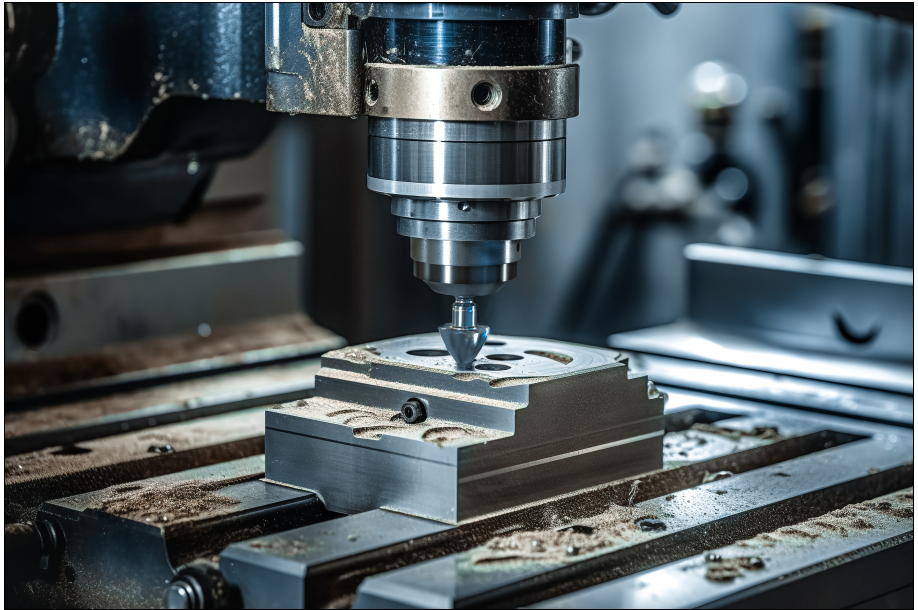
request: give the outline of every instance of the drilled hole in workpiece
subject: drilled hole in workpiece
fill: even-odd
[[[523,356],[516,355],[512,354],[493,354],[486,357],[491,360],[502,361],[509,361],[522,360]]]
[[[512,367],[506,365],[498,364],[485,363],[474,366],[478,370],[489,371],[495,371],[508,370]]]
[[[506,342],[500,341],[495,341],[497,340],[493,341],[487,341],[485,345],[488,346],[502,346],[506,345]]]
[[[445,350],[426,349],[422,349],[418,350],[411,350],[406,352],[410,355],[424,357],[440,357],[449,355],[449,352]]]

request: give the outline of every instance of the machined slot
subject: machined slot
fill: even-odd
[[[504,545],[490,543],[460,554],[424,563],[369,579],[360,587],[366,603],[382,602],[378,594],[384,588],[402,587],[422,595],[427,591],[423,575],[436,573],[438,580],[455,581],[454,593],[448,601],[455,607],[519,607],[644,570],[727,545],[837,509],[911,486],[913,478],[910,443],[902,443],[890,450],[884,450],[884,440],[870,439],[780,463],[628,506],[610,507],[624,526],[633,515],[635,522],[656,521],[639,527],[636,522],[616,534],[616,539],[582,553],[562,554],[549,552],[560,540],[545,542],[545,559],[531,559]],[[535,541],[545,538],[545,528],[536,528],[504,535]]]
[[[47,500],[80,494],[119,484],[264,453],[264,408],[254,408],[203,419],[149,429],[63,447],[53,447],[5,458],[5,518],[10,522],[31,520],[38,505]]]

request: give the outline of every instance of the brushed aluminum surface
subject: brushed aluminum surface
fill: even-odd
[[[523,142],[439,142],[371,137],[369,141],[369,154],[368,177],[400,182],[477,185],[515,185],[558,182],[565,179],[565,139]]]
[[[566,137],[566,120],[502,121],[471,122],[467,121],[434,121],[369,117],[369,135],[386,138],[418,140],[462,142],[499,142],[549,140]]]
[[[454,222],[485,222],[516,221],[538,218],[541,214],[541,200],[511,201],[448,201],[399,197],[392,197],[391,211],[394,216],[412,219]]]
[[[377,178],[367,175],[367,186],[370,190],[384,194],[420,198],[437,198],[461,200],[488,199],[537,199],[556,196],[566,191],[566,180],[561,180],[554,182],[527,184],[450,184],[403,182]]]

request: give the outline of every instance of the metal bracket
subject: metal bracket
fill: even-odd
[[[356,116],[363,113],[361,35],[358,29],[347,29],[349,9],[346,4],[324,3],[323,27],[315,27],[310,23],[320,23],[312,17],[307,17],[310,4],[290,3],[272,3],[265,6],[265,67],[267,74],[267,107],[268,111],[339,116]]]

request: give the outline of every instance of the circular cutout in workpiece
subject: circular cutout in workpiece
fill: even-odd
[[[507,361],[522,360],[523,356],[516,355],[512,354],[493,354],[486,357],[491,360],[503,361]]]
[[[475,365],[475,369],[479,370],[488,371],[496,371],[509,370],[511,367],[507,365],[486,363],[484,364]]]
[[[418,350],[413,350],[407,351],[407,354],[415,356],[426,357],[437,357],[448,356],[449,354],[448,350],[425,349],[420,349]]]
[[[500,341],[495,341],[497,340],[493,341],[487,341],[485,345],[490,346],[502,346],[506,345],[506,342]]]

